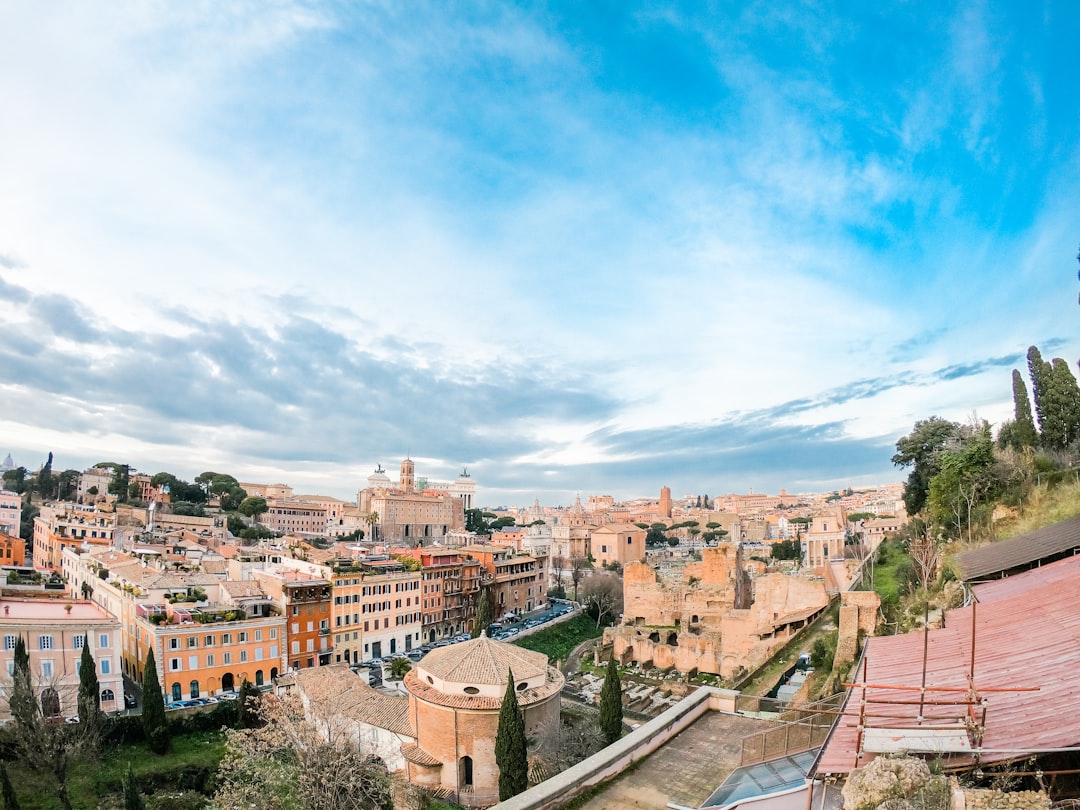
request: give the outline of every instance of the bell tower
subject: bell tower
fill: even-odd
[[[401,462],[400,470],[399,483],[400,488],[407,493],[413,492],[415,484],[414,464],[412,460],[408,457]]]

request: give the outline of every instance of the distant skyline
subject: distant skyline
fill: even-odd
[[[12,1],[0,7],[0,321],[0,454],[35,469],[51,450],[60,469],[109,460],[189,478],[208,469],[350,499],[379,462],[391,472],[410,454],[420,475],[447,481],[468,466],[483,505],[570,504],[577,492],[628,498],[694,493],[827,491],[903,480],[890,462],[895,443],[920,418],[1011,417],[1011,368],[1024,369],[1028,345],[1077,365],[1080,219],[1080,60],[1075,43],[1080,6],[1064,2],[851,4],[840,12],[811,3],[585,3],[138,2],[94,4]]]

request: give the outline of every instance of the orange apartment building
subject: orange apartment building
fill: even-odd
[[[0,529],[0,566],[25,566],[25,552],[26,544],[23,539],[15,535],[9,534]]]
[[[474,620],[481,579],[481,565],[478,560],[467,558],[455,549],[421,547],[413,549],[394,549],[392,553],[412,557],[421,563],[422,643],[429,643],[469,631]]]
[[[63,551],[70,547],[81,547],[85,545],[93,547],[112,547],[117,517],[112,513],[99,512],[92,508],[69,503],[60,503],[50,506],[43,506],[40,513],[34,520],[33,545],[33,562],[36,569],[43,570],[60,570]]]
[[[546,601],[545,592],[547,571],[543,559],[524,555],[515,555],[512,548],[489,545],[468,545],[459,550],[462,555],[478,560],[482,568],[482,585],[490,588],[492,603],[498,617],[510,611],[517,614],[535,609]]]
[[[70,594],[80,594],[84,583],[89,586],[91,600],[119,620],[121,631],[120,652],[122,673],[141,684],[147,649],[153,649],[163,690],[167,700],[210,695],[239,688],[244,679],[261,686],[286,670],[286,619],[258,583],[223,581],[209,574],[164,571],[124,553],[109,549],[84,552],[70,547],[64,551],[64,567]]]
[[[223,609],[191,611],[175,610],[167,603],[139,603],[135,606],[135,619],[129,631],[135,637],[123,664],[128,675],[141,684],[147,649],[153,649],[165,698],[172,701],[238,690],[245,679],[258,686],[266,684],[283,672],[287,665],[284,649],[286,626],[285,617],[278,615],[249,618],[241,611]]]
[[[253,571],[251,575],[287,619],[287,656],[289,668],[295,670],[330,664],[333,653],[331,636],[331,581],[327,578],[303,572],[281,568],[269,571]]]

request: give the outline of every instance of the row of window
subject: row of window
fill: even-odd
[[[171,657],[169,661],[169,671],[180,671],[184,670],[182,657]],[[196,670],[200,668],[198,655],[189,655],[187,665],[187,670]],[[208,652],[205,656],[205,668],[217,666],[217,654]],[[232,665],[234,660],[232,651],[223,651],[221,655],[221,665]],[[254,661],[264,660],[265,652],[264,647],[255,647],[254,652]],[[243,663],[248,661],[248,649],[238,650],[237,663]],[[276,659],[279,655],[279,649],[277,645],[269,645],[269,659]]]
[[[43,634],[38,636],[38,650],[47,650],[56,649],[54,635]],[[19,636],[15,635],[4,635],[4,650],[12,650],[15,648]],[[77,635],[72,638],[73,649],[82,649],[86,641],[86,635]],[[100,634],[98,641],[99,648],[109,648],[109,634]]]
[[[236,643],[248,643],[252,634],[248,631],[237,631],[236,636]],[[221,633],[220,645],[224,646],[234,644],[232,632]],[[199,636],[192,635],[187,637],[187,649],[199,648]],[[217,646],[216,636],[207,634],[203,639],[203,647],[209,647]],[[175,650],[181,648],[181,637],[174,636],[169,639],[169,649]],[[258,642],[263,640],[263,629],[255,629],[253,633],[253,640]],[[269,628],[269,639],[277,639],[278,635],[277,627]]]
[[[42,679],[52,679],[54,676],[54,661],[50,660],[40,660],[41,673]],[[107,675],[111,674],[111,659],[105,658],[98,662],[101,675]],[[14,661],[7,661],[7,671],[8,677],[14,677]],[[76,674],[80,673],[82,660],[75,661]]]

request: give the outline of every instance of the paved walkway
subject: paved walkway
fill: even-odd
[[[761,731],[776,724],[767,721],[710,711],[635,768],[612,781],[598,794],[581,806],[581,810],[638,810],[663,808],[670,802],[689,807],[699,807],[740,763],[742,737]]]

